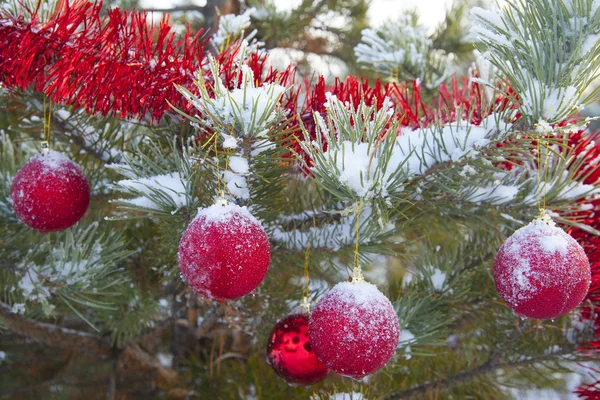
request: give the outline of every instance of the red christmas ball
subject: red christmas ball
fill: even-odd
[[[314,353],[308,337],[308,314],[292,314],[283,319],[276,324],[271,333],[267,348],[267,361],[273,368],[278,375],[284,379],[287,383],[295,385],[311,385],[321,380],[326,377],[329,371],[319,360]]]
[[[80,167],[61,153],[54,151],[50,151],[35,156],[18,171],[12,183],[10,195],[16,215],[24,224],[43,233],[63,230],[73,225],[81,219],[88,207],[90,199],[90,190],[88,182]]]
[[[258,220],[252,216],[246,208],[231,204],[217,204],[201,210],[184,233],[180,242],[178,258],[180,270],[184,279],[196,292],[205,297],[220,301],[238,298],[250,293],[261,283],[267,272],[270,262],[270,247],[267,235]]]
[[[337,284],[324,297],[319,300],[310,316],[309,329],[310,342],[317,357],[331,370],[342,375],[360,379],[382,368],[393,357],[398,344],[400,331],[398,317],[390,301],[378,290],[376,286],[366,282],[354,280]]]
[[[496,257],[494,268],[494,279],[497,291],[503,299],[517,314],[527,317],[539,319],[551,319],[562,316],[575,308],[584,298],[590,286],[591,276],[589,261],[582,247],[570,236],[552,222],[549,217],[537,219],[514,233],[501,247]]]

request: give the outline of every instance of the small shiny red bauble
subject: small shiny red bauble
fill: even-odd
[[[399,323],[397,315],[390,301],[373,284],[358,280],[338,284],[322,298],[318,302],[310,315],[309,328],[309,337],[313,350],[321,362],[331,370],[342,375],[360,379],[382,368],[394,356],[399,340]]]
[[[88,207],[90,200],[90,190],[88,182],[80,167],[61,153],[54,151],[50,151],[35,156],[18,171],[12,183],[10,194],[13,205],[13,209],[19,219],[26,225],[43,233],[63,230],[73,225],[81,219]]]
[[[276,373],[288,383],[294,385],[311,385],[321,380],[326,377],[329,371],[318,359],[312,350],[308,335],[308,314],[292,314],[277,323],[270,334],[267,349],[267,361],[272,366]]]
[[[259,221],[254,218],[246,208],[231,204],[219,204],[204,209],[200,209],[197,216],[188,227],[180,241],[178,258],[181,275],[194,291],[205,297],[220,301],[238,298],[250,293],[261,283],[267,272],[270,262],[270,245],[266,234]]]
[[[591,273],[588,259],[583,249],[574,239],[553,223],[550,218],[536,220],[518,230],[506,240],[498,252],[494,266],[494,279],[497,291],[506,303],[519,315],[538,319],[551,319],[562,316],[575,308],[584,298],[590,286]]]

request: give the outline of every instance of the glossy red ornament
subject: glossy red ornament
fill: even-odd
[[[271,333],[267,347],[267,361],[273,368],[278,375],[284,379],[287,383],[295,385],[311,385],[321,380],[326,377],[329,371],[319,360],[314,353],[308,337],[308,314],[292,314],[283,319],[276,324]]]
[[[400,328],[397,315],[390,301],[378,290],[376,286],[361,280],[336,284],[324,297],[319,300],[310,316],[309,327],[309,336],[314,352],[322,363],[336,373],[356,379],[360,379],[381,369],[393,357],[398,344]]]
[[[179,246],[179,266],[183,277],[193,290],[205,297],[220,301],[238,298],[250,293],[261,283],[267,272],[270,262],[270,245],[266,234],[259,221],[250,214],[246,207],[221,203],[199,210],[198,214],[184,233]]]
[[[547,216],[535,220],[526,226],[516,231],[501,247],[496,257],[494,268],[494,279],[497,291],[503,299],[517,314],[527,317],[539,319],[552,319],[564,315],[575,308],[584,298],[590,286],[591,276],[589,261],[582,247],[569,235],[557,226]]]
[[[63,230],[73,225],[81,219],[88,207],[90,199],[90,190],[88,182],[80,167],[61,153],[54,151],[50,151],[35,156],[18,171],[12,183],[10,195],[16,215],[24,224],[43,233]]]

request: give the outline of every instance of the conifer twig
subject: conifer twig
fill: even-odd
[[[112,350],[109,340],[98,335],[27,319],[11,312],[11,308],[7,304],[0,303],[0,315],[3,327],[18,335],[24,336],[51,347],[62,348],[93,355],[103,359],[108,358]],[[118,367],[137,370],[142,373],[152,376],[157,386],[162,389],[175,387],[177,383],[177,375],[175,371],[164,367],[135,343],[130,343],[119,352]]]
[[[486,375],[499,369],[507,369],[516,368],[538,363],[555,360],[560,357],[572,353],[574,349],[566,348],[559,351],[522,360],[506,363],[501,362],[498,354],[494,354],[484,363],[472,369],[464,371],[454,376],[440,379],[429,382],[404,390],[394,392],[383,399],[387,400],[408,399],[426,393],[431,390],[435,389],[437,391]]]

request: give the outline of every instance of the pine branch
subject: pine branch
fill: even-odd
[[[70,349],[88,354],[93,354],[105,359],[108,355],[110,349],[107,342],[97,335],[85,332],[62,327],[56,325],[25,319],[11,312],[11,307],[3,303],[0,303],[0,315],[2,319],[2,323],[5,328],[18,335],[25,336],[38,342],[43,343],[51,347]]]
[[[27,337],[51,347],[61,348],[92,355],[107,360],[113,350],[108,339],[98,335],[23,318],[13,313],[8,305],[0,303],[0,314],[4,328],[16,334]],[[133,369],[147,375],[152,376],[157,386],[164,389],[177,387],[177,377],[176,372],[161,365],[147,353],[142,350],[135,342],[124,347],[119,353],[118,365],[120,368]]]
[[[83,150],[88,154],[101,161],[104,163],[111,163],[116,161],[112,159],[106,160],[101,151],[99,151],[92,146],[87,146],[85,139],[81,135],[77,134],[69,134],[70,130],[66,123],[52,114],[52,126],[58,129],[60,133],[64,136],[68,137],[76,146]]]
[[[424,394],[431,390],[439,391],[443,389],[446,389],[461,383],[473,380],[501,369],[509,369],[522,367],[547,361],[553,361],[565,355],[572,353],[574,349],[568,348],[553,353],[518,361],[507,363],[500,362],[501,353],[493,353],[486,362],[474,368],[460,373],[454,376],[440,379],[422,384],[406,390],[398,391],[392,393],[383,399],[386,400],[407,399]]]

